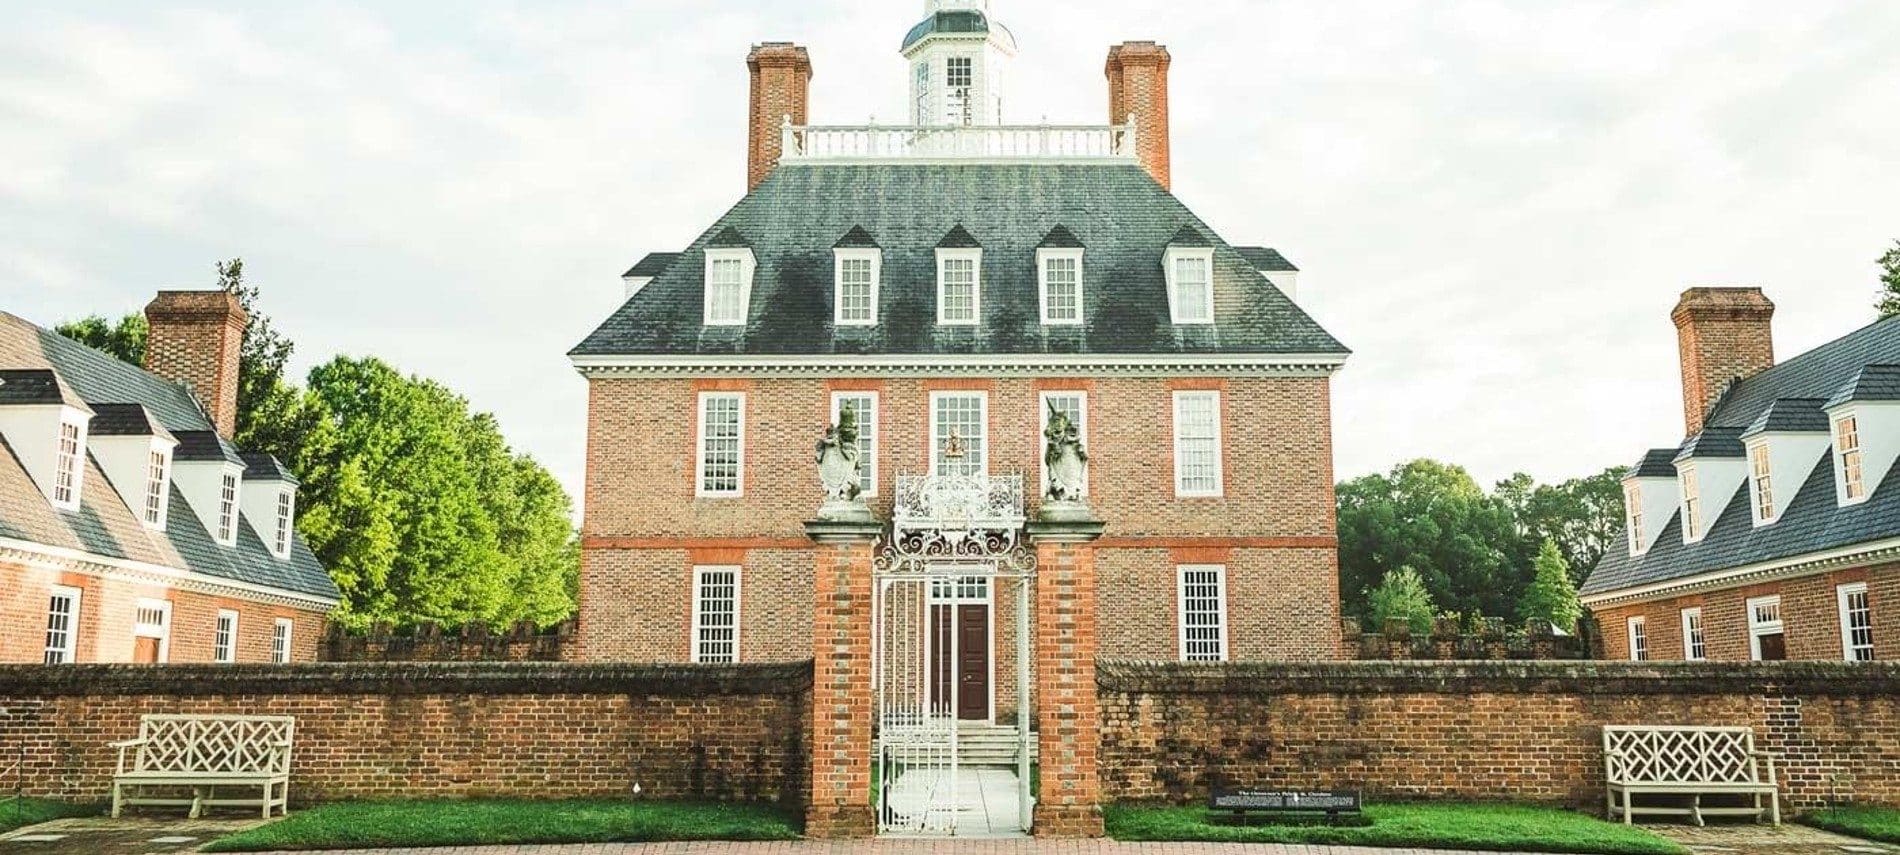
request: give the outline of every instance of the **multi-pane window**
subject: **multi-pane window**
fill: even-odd
[[[1087,397],[1084,391],[1052,391],[1040,393],[1040,430],[1039,437],[1046,436],[1052,409],[1067,416],[1077,429],[1078,439],[1086,451],[1088,444]],[[1046,461],[1042,469],[1041,487],[1046,496],[1050,474]],[[1087,494],[1086,468],[1081,493]]]
[[[1221,434],[1219,421],[1220,405],[1219,393],[1214,391],[1181,391],[1174,394],[1175,486],[1177,496],[1218,496],[1222,494]]]
[[[1692,541],[1699,539],[1700,507],[1700,499],[1697,473],[1695,469],[1685,464],[1679,467],[1680,485],[1682,493],[1683,528],[1685,540]]]
[[[692,621],[692,661],[698,663],[736,663],[738,659],[739,567],[700,567],[695,569]]]
[[[231,663],[236,661],[236,648],[239,616],[238,612],[230,610],[218,610],[214,631],[214,661],[220,663]]]
[[[60,424],[52,498],[53,504],[69,508],[77,504],[80,452],[80,425],[63,420]]]
[[[876,442],[878,421],[877,396],[871,392],[841,392],[833,394],[832,415],[834,422],[839,421],[846,410],[851,411],[856,417],[858,433],[857,448],[859,452],[860,476],[860,490],[863,495],[875,495],[877,484]]]
[[[876,321],[876,303],[875,260],[867,256],[846,256],[839,258],[837,270],[837,303],[836,322],[840,324],[870,324]]]
[[[271,650],[272,661],[279,664],[290,663],[292,654],[292,638],[294,630],[294,624],[292,620],[287,618],[277,618],[274,623]]]
[[[155,450],[149,454],[146,486],[143,504],[143,520],[150,526],[159,527],[164,524],[169,475],[170,458],[166,452]]]
[[[744,302],[744,260],[737,258],[715,258],[708,261],[706,324],[741,324],[745,322]]]
[[[928,111],[928,99],[930,90],[931,76],[930,64],[926,61],[916,63],[914,67],[915,83],[914,87],[916,104],[915,109],[916,120],[918,124],[929,124]]]
[[[1703,629],[1702,610],[1698,607],[1681,610],[1681,618],[1685,660],[1700,661],[1706,659],[1706,646]]]
[[[1046,254],[1042,260],[1042,323],[1047,324],[1073,324],[1081,322],[1081,260],[1079,254]]]
[[[286,490],[279,493],[276,511],[276,521],[277,527],[274,542],[274,550],[279,557],[288,555],[290,550],[294,508],[294,500],[290,491]]]
[[[234,474],[227,473],[222,476],[219,503],[218,529],[217,538],[222,543],[229,544],[235,541],[236,535],[238,504],[238,477]]]
[[[1201,255],[1185,255],[1173,258],[1172,303],[1174,324],[1212,323],[1212,302],[1210,272],[1210,259]]]
[[[1769,522],[1775,519],[1776,514],[1772,480],[1771,460],[1768,447],[1765,443],[1753,446],[1749,452],[1755,507],[1756,521],[1761,522]]]
[[[978,259],[965,256],[941,258],[939,293],[939,324],[976,324],[979,301],[977,275]]]
[[[946,83],[950,89],[967,88],[973,85],[973,60],[969,57],[949,57],[946,63]]]
[[[1626,515],[1630,549],[1632,554],[1641,553],[1645,541],[1645,522],[1641,488],[1636,483],[1625,484]]]
[[[55,585],[51,591],[48,609],[43,664],[65,664],[74,662],[78,629],[79,608],[81,593],[79,589]]]
[[[985,450],[986,424],[986,397],[980,393],[932,393],[932,469],[938,475],[979,475],[986,472]]]
[[[1751,658],[1756,661],[1776,661],[1786,659],[1785,630],[1781,612],[1780,596],[1769,596],[1747,600],[1746,607],[1748,612],[1751,652]]]
[[[743,416],[744,397],[739,393],[703,393],[700,398],[700,422],[699,455],[697,470],[697,493],[702,496],[736,496],[742,493]]]
[[[1179,647],[1183,661],[1224,661],[1227,657],[1226,643],[1224,567],[1217,565],[1188,565],[1179,567]]]
[[[1857,417],[1849,415],[1836,420],[1836,446],[1839,456],[1843,482],[1842,489],[1844,498],[1849,501],[1860,500],[1865,494],[1862,453],[1858,435]]]
[[[1871,661],[1875,658],[1872,619],[1867,584],[1855,583],[1837,587],[1837,594],[1843,643],[1844,658],[1848,661]]]
[[[1627,622],[1629,641],[1630,660],[1640,661],[1649,659],[1648,643],[1646,629],[1646,620],[1642,617],[1630,617]]]

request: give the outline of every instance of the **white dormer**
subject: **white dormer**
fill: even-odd
[[[1044,246],[1036,250],[1040,320],[1043,325],[1078,325],[1083,322],[1084,314],[1083,264],[1084,250],[1080,247]]]
[[[242,514],[269,550],[279,559],[288,559],[294,540],[294,528],[297,481],[281,464],[268,454],[246,454],[243,479]]]
[[[1892,390],[1900,387],[1900,365],[1867,365],[1826,403],[1825,411],[1829,424],[1834,452],[1835,479],[1838,505],[1847,506],[1864,502],[1879,490],[1884,477],[1900,457],[1900,400],[1894,400]]]
[[[1780,519],[1829,447],[1826,420],[1818,399],[1782,399],[1773,403],[1742,436],[1745,443],[1751,515],[1756,526],[1769,525]]]
[[[1747,467],[1739,429],[1707,428],[1690,440],[1674,461],[1678,475],[1683,540],[1686,545],[1700,542],[1718,521],[1719,517],[1746,479]]]
[[[1298,303],[1298,271],[1263,271],[1262,275],[1285,295],[1290,300]]]
[[[955,225],[935,247],[937,282],[937,324],[945,326],[978,325],[982,316],[982,247],[962,225]]]
[[[834,326],[872,326],[877,323],[881,282],[881,251],[867,231],[855,226],[834,246]]]
[[[725,248],[706,250],[704,323],[709,326],[743,326],[749,315],[749,301],[756,264],[752,251],[748,248]]]
[[[96,407],[97,413],[89,439],[92,455],[127,507],[145,528],[157,531],[165,530],[171,490],[172,457],[179,442],[143,406],[136,404],[101,404]]]
[[[1213,293],[1214,249],[1192,226],[1183,226],[1164,251],[1163,263],[1172,323],[1178,325],[1212,324],[1214,320]]]
[[[237,541],[244,463],[229,444],[208,430],[178,433],[179,445],[173,455],[173,481],[207,532],[220,546],[233,547]]]
[[[1672,449],[1650,451],[1623,483],[1624,490],[1628,544],[1632,556],[1642,555],[1652,547],[1680,503],[1677,475],[1673,462],[1676,451]]]
[[[81,506],[88,455],[88,426],[95,412],[65,386],[51,369],[0,370],[0,432],[34,482],[54,507],[66,511],[77,511]]]

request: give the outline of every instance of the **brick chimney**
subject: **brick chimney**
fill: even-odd
[[[204,407],[218,433],[228,438],[235,434],[240,352],[248,317],[233,294],[223,290],[200,291],[160,291],[144,311],[150,328],[144,356],[145,369],[169,380],[188,384]]]
[[[1761,372],[1774,364],[1771,325],[1775,307],[1758,287],[1699,287],[1686,290],[1670,316],[1678,330],[1686,436],[1698,435],[1711,408],[1732,383]]]
[[[1105,69],[1109,87],[1109,123],[1122,125],[1133,115],[1137,125],[1137,148],[1140,162],[1164,189],[1171,189],[1171,169],[1168,95],[1168,72],[1171,59],[1166,47],[1151,41],[1130,41],[1110,48]]]
[[[750,81],[748,124],[748,192],[759,184],[779,161],[783,145],[782,128],[788,115],[793,124],[807,124],[808,94],[812,68],[806,48],[787,42],[765,42],[752,47],[747,59]]]

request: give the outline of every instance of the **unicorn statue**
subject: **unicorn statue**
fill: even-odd
[[[1050,403],[1045,436],[1046,444],[1044,463],[1049,478],[1045,498],[1047,502],[1071,505],[1083,505],[1082,491],[1086,472],[1087,455],[1081,444],[1078,428],[1070,416]]]

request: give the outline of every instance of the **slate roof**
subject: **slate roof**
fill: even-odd
[[[1347,354],[1348,350],[1256,272],[1257,268],[1135,164],[905,162],[782,165],[691,245],[681,258],[625,303],[570,353],[575,356],[617,355],[1067,353],[1140,354]],[[1059,224],[1084,245],[1085,322],[1079,326],[1040,325],[1034,249]],[[883,250],[877,324],[834,327],[832,246],[855,228],[862,228]],[[1169,318],[1163,263],[1165,249],[1184,229],[1214,250],[1215,324],[1175,326]],[[758,260],[747,325],[703,325],[704,253],[717,237],[748,241]],[[937,326],[935,248],[959,226],[983,249],[981,324]]]
[[[50,369],[0,369],[0,405],[11,404],[15,405],[66,404],[89,410],[82,400],[61,382],[59,376]]]
[[[676,252],[654,252],[645,256],[624,274],[621,278],[650,277],[657,276],[677,261],[681,254]]]
[[[999,22],[995,22],[981,10],[942,10],[934,13],[912,28],[906,35],[900,48],[900,53],[928,36],[939,34],[987,34],[997,32],[1013,50],[1016,43],[1012,33]]]
[[[1854,401],[1891,401],[1900,400],[1900,365],[1891,364],[1867,365],[1827,401],[1826,406],[1830,407]]]
[[[1653,449],[1647,452],[1632,470],[1631,475],[1635,477],[1661,477],[1674,478],[1677,474],[1675,462],[1679,449],[1673,448],[1667,449]]]
[[[135,403],[103,403],[93,405],[94,415],[88,425],[88,435],[93,436],[154,436],[166,439],[177,440],[143,405]]]
[[[1236,251],[1260,272],[1298,272],[1298,268],[1275,249],[1260,247],[1235,247]]]
[[[248,452],[241,455],[245,468],[243,475],[244,480],[261,480],[280,481],[295,485],[301,482],[278,460],[271,454],[259,452]]]
[[[1745,447],[1741,439],[1742,428],[1729,428],[1712,427],[1705,428],[1703,432],[1686,440],[1678,453],[1677,460],[1693,458],[1740,458],[1745,456]]]
[[[147,530],[89,453],[80,509],[69,512],[55,509],[26,472],[4,437],[0,437],[0,536],[111,557],[187,569],[203,575],[334,600],[340,596],[335,584],[301,538],[293,535],[290,557],[280,560],[241,514],[236,546],[218,545],[174,483],[164,532]],[[153,429],[166,431],[182,442],[221,456],[230,444],[214,435],[209,421],[185,388],[5,312],[0,312],[0,366],[50,369],[99,414],[93,422],[111,431],[134,430],[133,421],[143,417]]]
[[[245,462],[235,445],[212,431],[183,431],[173,434],[180,442],[172,454],[175,461],[217,461],[240,466]]]
[[[1745,478],[1731,496],[1711,497],[1707,506],[1724,508],[1707,534],[1695,544],[1682,544],[1680,510],[1675,509],[1649,552],[1632,558],[1619,535],[1581,587],[1581,594],[1599,594],[1756,563],[1784,559],[1900,536],[1900,461],[1865,503],[1838,506],[1832,450],[1821,457],[1774,523],[1756,528],[1749,506],[1750,490]],[[1900,364],[1900,316],[1880,321],[1790,359],[1732,386],[1718,401],[1708,418],[1704,438],[1691,438],[1683,448],[1728,449],[1755,428],[1783,430],[1829,430],[1824,416],[1816,423],[1817,403],[1848,388],[1860,389],[1864,381],[1870,394],[1886,394],[1886,366]],[[1660,468],[1659,451],[1651,451],[1637,473],[1674,476]]]

